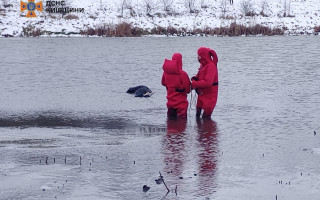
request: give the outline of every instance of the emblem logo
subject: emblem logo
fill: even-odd
[[[28,3],[26,3],[22,1],[20,1],[20,11],[22,12],[26,10],[28,10],[28,12],[26,16],[27,17],[36,17],[36,13],[35,12],[36,10],[42,12],[43,4],[42,6],[42,1],[41,1],[37,3],[33,2],[36,0],[28,0]]]

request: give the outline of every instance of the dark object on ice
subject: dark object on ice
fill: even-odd
[[[316,131],[314,131],[314,135],[316,135]]]
[[[153,92],[147,87],[143,85],[139,85],[141,86],[132,87],[127,90],[127,93],[134,94],[135,94],[135,97],[149,97],[153,95]]]
[[[161,184],[162,182],[162,178],[157,179],[155,180],[156,184]]]
[[[143,192],[146,192],[151,188],[146,185],[144,185],[143,188]]]
[[[179,177],[179,179],[183,179],[183,177]]]

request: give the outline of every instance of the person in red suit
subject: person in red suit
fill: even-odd
[[[203,118],[210,117],[216,105],[218,96],[218,72],[217,67],[218,59],[217,55],[215,51],[209,48],[203,47],[198,48],[198,60],[200,63],[200,67],[196,76],[192,77],[191,88],[196,90],[198,96],[196,108],[196,114],[197,118],[199,118],[203,109]]]
[[[167,106],[168,110],[167,113],[168,117],[183,117],[183,118],[187,117],[187,111],[188,105],[187,94],[190,93],[190,81],[188,76],[186,72],[182,70],[182,56],[179,52],[172,55],[172,60],[165,59],[163,66],[162,85],[166,87],[167,91]]]

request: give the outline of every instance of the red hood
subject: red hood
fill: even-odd
[[[201,57],[200,62],[202,65],[206,65],[208,63],[212,63],[212,62],[216,65],[217,65],[218,59],[217,55],[215,51],[209,48],[204,47],[200,47],[198,50],[198,56],[200,56]]]
[[[174,53],[172,57],[172,61],[173,60],[177,61],[177,63],[179,71],[182,71],[182,55],[179,53]]]
[[[163,65],[163,69],[166,73],[171,74],[180,74],[180,73],[182,70],[182,55],[180,53],[176,53],[172,56],[172,60],[169,60],[165,59],[165,61]]]

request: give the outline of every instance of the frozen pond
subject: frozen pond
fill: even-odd
[[[302,37],[235,37],[139,38],[30,38],[0,39],[0,199],[177,199],[235,199],[239,200],[258,199],[270,199],[287,200],[298,199],[317,200],[320,195],[320,53],[319,49],[320,37],[312,36]],[[189,111],[187,120],[166,120],[166,92],[161,83],[163,61],[175,52],[183,54],[183,67],[190,77],[196,73],[199,66],[196,52],[201,45],[215,49],[219,57],[219,98],[211,120],[195,120],[194,103]],[[125,93],[128,87],[145,84],[156,93],[151,98],[137,98]],[[163,183],[157,184],[155,180],[159,178],[159,170],[170,191],[166,196],[167,190]],[[145,184],[151,189],[146,192],[141,191]]]

